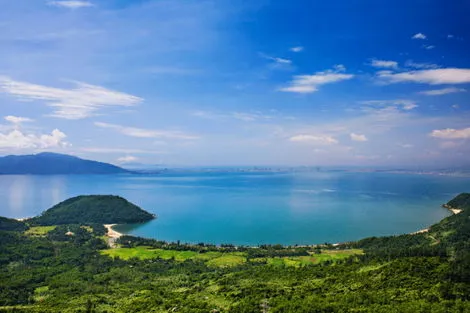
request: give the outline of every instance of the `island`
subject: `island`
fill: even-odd
[[[125,222],[121,214],[139,212],[136,216],[150,216],[137,210],[124,199],[113,196],[81,196],[64,201],[36,218],[16,222],[10,219],[0,219],[0,312],[220,312],[283,312],[287,313],[328,312],[367,312],[371,313],[402,312],[470,312],[470,194],[466,193],[456,197],[446,204],[460,211],[429,227],[428,232],[393,236],[367,238],[357,241],[332,245],[327,243],[303,246],[261,245],[257,247],[170,242],[124,235],[117,239],[114,246],[108,246],[104,223]],[[120,218],[104,217],[99,212],[109,212],[111,204],[121,205]]]
[[[119,196],[109,195],[83,195],[68,199],[58,204],[47,210],[40,215],[36,217],[26,220],[26,222],[32,225],[44,226],[55,225],[88,223],[107,224],[117,224],[140,223],[146,222],[155,218],[156,216],[142,209],[136,205]]]
[[[113,174],[130,173],[130,171],[111,164],[89,160],[82,159],[77,157],[58,153],[43,152],[35,155],[11,155],[0,157],[0,174],[9,175],[24,175],[28,174],[33,175],[59,175],[82,174]]]

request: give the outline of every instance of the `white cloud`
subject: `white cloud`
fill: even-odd
[[[277,57],[273,57],[265,54],[264,53],[260,53],[260,56],[268,60],[274,61],[275,63],[283,65],[289,65],[293,62],[291,60]]]
[[[48,5],[52,6],[68,8],[73,9],[75,9],[87,7],[93,7],[94,5],[93,3],[86,1],[80,1],[76,0],[76,1],[71,0],[69,1],[50,1],[49,0]]]
[[[446,128],[448,129],[434,130],[429,134],[433,137],[444,139],[469,139],[470,137],[470,128],[458,129]]]
[[[433,45],[423,45],[422,47],[425,49],[430,50],[435,48],[435,46]]]
[[[127,156],[119,157],[117,160],[118,163],[127,163],[134,162],[138,160],[138,158],[134,156],[129,156],[131,155]]]
[[[301,135],[296,135],[289,138],[290,141],[295,142],[313,143],[324,144],[328,144],[326,145],[333,144],[337,144],[338,142],[334,137],[327,135],[317,135],[299,134]]]
[[[41,149],[59,147],[64,147],[69,146],[69,143],[65,142],[66,135],[58,129],[54,129],[50,134],[43,134],[39,135],[33,134],[24,134],[21,130],[15,129],[8,133],[0,133],[0,149],[8,148],[11,149],[18,149],[39,148]]]
[[[342,64],[337,64],[332,67],[338,72],[344,72],[346,71],[346,67]]]
[[[457,84],[470,83],[470,69],[462,68],[445,68],[441,69],[434,69],[414,71],[394,73],[388,71],[384,71],[377,73],[378,78],[387,83],[399,83],[404,82],[425,83],[433,85],[444,84]]]
[[[24,117],[13,116],[9,115],[4,117],[5,120],[14,124],[19,124],[25,122],[29,122],[33,121],[32,119]]]
[[[418,33],[414,35],[413,34],[412,39],[419,39],[423,40],[427,38],[426,35],[425,35],[422,33]]]
[[[84,147],[79,149],[81,150],[79,151],[94,153],[102,153],[106,154],[111,153],[122,153],[149,154],[163,154],[165,153],[161,151],[147,150],[141,149],[125,148],[121,148],[93,147]]]
[[[404,110],[411,110],[419,106],[414,102],[414,101],[406,99],[395,99],[393,100],[372,100],[364,101],[360,102],[361,104],[369,106],[390,107],[400,108]]]
[[[233,119],[240,120],[246,122],[252,122],[262,120],[269,120],[275,118],[276,116],[265,114],[259,111],[245,112],[218,113],[213,112],[209,111],[204,111],[198,110],[200,111],[195,111],[190,114],[200,118],[211,120],[220,120]]]
[[[406,67],[411,67],[419,69],[434,69],[440,67],[436,64],[428,63],[420,63],[414,62],[411,60],[407,60],[405,64]]]
[[[295,52],[300,52],[304,50],[304,47],[300,46],[298,46],[290,48],[290,51]]]
[[[328,70],[316,73],[312,75],[300,75],[294,76],[293,80],[289,84],[289,86],[278,89],[283,92],[306,93],[311,93],[317,91],[319,86],[332,83],[350,79],[355,76],[351,74],[338,73],[344,71],[344,66],[338,65],[335,70]]]
[[[131,137],[146,138],[169,138],[174,139],[193,140],[200,138],[197,136],[177,131],[157,130],[137,128],[133,127],[129,127],[113,124],[99,122],[95,122],[95,125],[102,128],[112,129],[120,133]]]
[[[452,93],[465,92],[466,92],[466,90],[462,88],[450,87],[449,88],[445,88],[441,89],[429,90],[420,92],[418,93],[430,96],[436,96],[448,94]]]
[[[448,34],[447,37],[449,39],[454,38],[454,35],[450,34]]]
[[[143,101],[141,98],[127,94],[107,89],[103,87],[91,85],[86,83],[76,82],[77,87],[74,89],[63,89],[50,87],[12,80],[8,77],[4,77],[0,76],[0,92],[8,93],[23,101],[42,100],[55,109],[52,116],[67,119],[80,119],[92,116],[94,112],[104,107],[117,106],[133,106]]]
[[[351,140],[356,141],[363,142],[368,141],[367,137],[365,135],[361,134],[359,134],[351,133],[350,136]]]
[[[373,59],[370,64],[371,66],[379,68],[396,68],[398,67],[398,63],[396,61],[384,60],[379,60]]]

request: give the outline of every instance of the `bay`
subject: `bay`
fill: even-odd
[[[134,235],[169,241],[177,241],[193,243],[231,243],[241,245],[256,245],[265,243],[296,244],[332,243],[359,239],[365,237],[409,233],[427,227],[450,214],[440,206],[459,193],[470,191],[470,178],[433,175],[422,175],[370,172],[322,172],[254,173],[232,172],[185,172],[154,175],[84,175],[56,176],[0,175],[0,215],[15,218],[35,216],[53,205],[70,197],[85,194],[110,194],[122,196],[146,210],[157,215],[157,219],[141,225],[119,225],[116,230]]]

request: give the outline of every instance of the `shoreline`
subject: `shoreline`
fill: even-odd
[[[103,224],[103,226],[107,229],[107,233],[106,236],[110,238],[117,239],[124,235],[124,234],[121,233],[114,230],[112,227],[118,225],[116,224]]]
[[[458,209],[448,205],[449,204],[443,204],[442,207],[446,208],[448,210],[454,214],[454,215],[457,214],[461,213],[463,211],[462,209]]]
[[[447,204],[442,204],[442,207],[447,209],[449,211],[454,215],[461,213],[464,210],[460,209],[457,209],[452,207]],[[426,228],[419,230],[415,232],[410,233],[410,235],[418,234],[422,233],[426,233],[429,232],[430,228],[429,226],[428,228]]]

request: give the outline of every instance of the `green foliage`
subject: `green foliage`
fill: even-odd
[[[432,227],[427,234],[408,235],[365,239],[345,246],[364,247],[364,255],[358,249],[348,251],[322,248],[319,254],[307,248],[308,255],[257,258],[245,259],[253,248],[240,248],[227,245],[220,247],[209,245],[184,245],[139,239],[126,238],[130,247],[103,251],[104,243],[91,228],[80,225],[60,225],[43,236],[33,236],[18,232],[0,232],[0,312],[246,312],[294,313],[311,312],[398,312],[421,313],[470,312],[470,234],[467,230],[470,219],[467,210],[447,218]],[[263,246],[259,248],[263,253],[296,252],[296,247]],[[335,258],[314,264],[306,262],[298,266],[291,264],[309,258],[319,259],[323,256]],[[151,243],[147,247],[141,243]],[[148,257],[140,257],[147,252]]]
[[[123,223],[139,223],[148,221],[154,218],[154,216],[123,198],[118,196],[104,195],[93,195],[89,196],[80,196],[68,199],[54,206],[43,213],[39,216],[28,221],[34,225],[41,225],[45,226],[50,225],[75,224],[92,223],[106,224]]]
[[[28,229],[28,227],[24,222],[13,219],[11,219],[4,217],[0,217],[0,231],[20,231],[18,232],[24,231]]]
[[[30,227],[25,233],[26,235],[33,236],[43,236],[47,235],[48,232],[56,228],[56,226],[32,226],[34,227]]]

